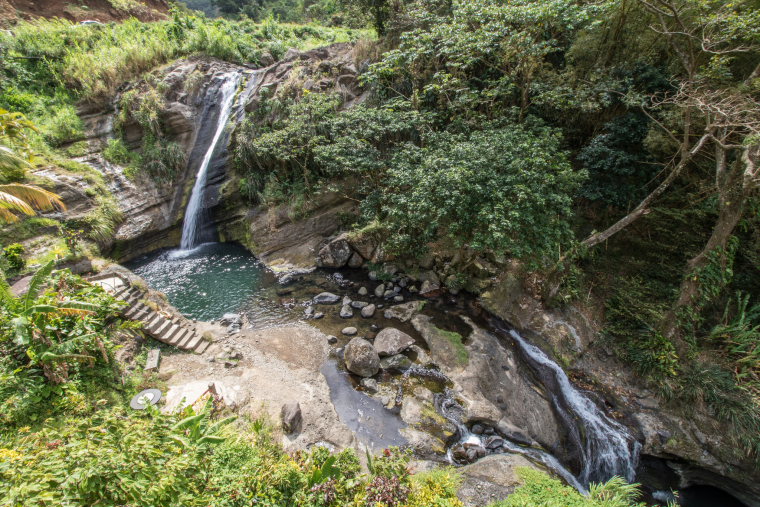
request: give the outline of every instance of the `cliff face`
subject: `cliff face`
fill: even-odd
[[[50,18],[60,18],[75,22],[91,20],[103,23],[114,21],[121,21],[133,17],[143,21],[154,21],[165,19],[169,9],[167,0],[136,0],[129,2],[113,2],[109,0],[81,0],[74,2],[67,0],[0,0],[0,13],[7,13],[7,16],[2,16],[4,23],[11,23],[19,19]]]

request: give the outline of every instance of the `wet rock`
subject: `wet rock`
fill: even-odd
[[[375,348],[380,356],[393,356],[399,354],[411,346],[415,343],[413,338],[407,334],[395,328],[386,328],[379,332],[375,339]]]
[[[426,279],[422,284],[420,290],[420,294],[424,296],[428,296],[432,295],[436,293],[440,290],[440,285],[433,283]]]
[[[376,324],[371,324],[370,326],[370,330],[374,332],[376,332],[380,330],[382,328]]]
[[[365,339],[357,337],[352,339],[345,348],[344,357],[347,369],[353,373],[363,377],[370,377],[375,375],[380,369],[380,359],[373,345]]]
[[[352,299],[348,296],[344,296],[342,301],[342,305],[344,306],[349,305],[352,303]]]
[[[402,322],[409,322],[415,314],[421,310],[425,303],[421,301],[413,301],[407,303],[395,305],[385,310],[384,315],[386,319],[396,319]]]
[[[475,435],[480,435],[484,433],[484,426],[480,424],[474,424],[471,429],[472,433],[477,434]]]
[[[372,281],[376,281],[378,278],[378,274],[374,271],[369,271],[368,276],[368,278]]]
[[[369,303],[361,301],[352,301],[351,303],[351,307],[355,309],[361,309],[369,305]]]
[[[284,404],[281,409],[281,417],[283,430],[287,434],[296,433],[300,431],[302,424],[302,413],[300,405],[298,402],[289,402]]]
[[[383,296],[385,292],[385,284],[381,283],[381,284],[377,286],[374,292],[375,296],[379,298]]]
[[[356,327],[344,327],[341,332],[345,335],[348,336],[352,336],[356,335],[358,331]]]
[[[313,318],[316,320],[322,319],[325,315],[325,314],[321,312],[318,312],[313,315]]]
[[[377,381],[371,378],[363,378],[360,383],[361,387],[367,392],[372,393],[376,393],[378,390],[378,385]]]
[[[337,303],[341,299],[338,295],[328,292],[323,292],[314,297],[311,301],[315,304],[333,304]]]
[[[353,317],[353,311],[349,305],[345,305],[341,307],[340,314],[339,314],[341,318],[347,319]]]
[[[328,343],[332,345],[337,344],[338,340],[338,338],[337,337],[333,335],[329,335],[327,338]]]
[[[379,364],[383,370],[406,371],[412,366],[412,362],[409,358],[402,354],[399,354],[382,358]]]
[[[359,288],[358,293],[360,296],[364,296],[368,295],[368,291],[366,287],[363,286]]]
[[[344,233],[323,247],[319,252],[317,256],[317,263],[318,267],[339,268],[346,266],[353,253]]]
[[[231,313],[225,313],[220,321],[220,325],[230,326],[234,325],[241,326],[242,324],[242,318],[239,314]]]
[[[385,299],[389,299],[393,298],[396,294],[393,290],[386,290],[383,294],[383,298]]]
[[[375,305],[373,304],[369,304],[361,309],[361,316],[364,318],[370,318],[374,316],[376,309]]]
[[[397,295],[392,299],[397,303],[401,303],[404,301],[404,297],[401,295]]]
[[[492,450],[496,450],[502,447],[505,443],[504,439],[496,435],[491,435],[485,439],[484,444],[487,449]]]
[[[364,260],[359,254],[354,252],[348,262],[348,266],[352,268],[359,268],[363,265],[364,261]]]
[[[313,316],[315,312],[315,309],[311,306],[309,306],[305,309],[304,314],[307,318]]]
[[[426,343],[431,356],[436,363],[449,370],[454,369],[460,369],[467,366],[469,359],[467,348],[460,344],[463,337],[455,338],[452,333],[438,328],[432,322],[431,317],[420,314],[413,317],[411,321],[415,329],[419,332]]]

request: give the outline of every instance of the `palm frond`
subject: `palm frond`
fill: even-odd
[[[55,266],[55,260],[51,260],[37,271],[32,278],[24,301],[24,309],[30,308],[35,300],[38,296],[40,291],[52,272]]]
[[[0,185],[0,192],[14,196],[24,201],[33,207],[45,211],[53,210],[57,208],[61,210],[66,210],[65,205],[58,195],[54,193],[37,186],[17,183]]]
[[[57,306],[61,313],[72,315],[77,314],[81,315],[98,313],[99,306],[94,304],[84,302],[76,301],[68,301]]]
[[[6,146],[0,144],[0,170],[7,171],[16,171],[26,169],[30,167],[29,162],[16,154],[13,150]]]
[[[26,214],[27,215],[34,215],[35,213],[34,209],[24,200],[0,189],[0,209],[5,210],[12,216],[16,218],[10,211],[14,211]]]

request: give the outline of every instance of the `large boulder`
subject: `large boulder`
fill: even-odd
[[[409,335],[395,328],[385,328],[378,333],[375,339],[374,344],[376,350],[379,356],[393,356],[399,354],[411,346],[415,343],[414,339]]]
[[[530,461],[521,455],[507,454],[495,454],[481,459],[460,469],[464,480],[458,492],[458,497],[466,505],[484,505],[507,498],[522,482],[516,472],[517,468],[537,468]]]
[[[346,265],[354,253],[347,240],[344,233],[331,241],[320,250],[317,257],[317,265],[321,267],[334,268],[340,268]]]
[[[380,366],[380,359],[373,345],[362,337],[355,337],[345,346],[344,356],[346,367],[351,372],[363,377],[371,377],[378,373]]]
[[[281,409],[281,417],[283,429],[286,434],[296,433],[300,431],[302,424],[302,413],[300,405],[298,402],[289,402],[284,404]]]
[[[422,309],[425,303],[422,301],[414,301],[406,303],[395,305],[384,311],[384,317],[387,319],[396,319],[402,322],[407,322],[418,312]]]

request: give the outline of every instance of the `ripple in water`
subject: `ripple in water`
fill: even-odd
[[[206,243],[190,250],[165,250],[148,255],[126,264],[131,270],[146,280],[153,289],[163,292],[174,306],[189,318],[208,321],[218,319],[225,313],[245,312],[255,327],[264,327],[288,320],[288,311],[276,302],[276,281],[252,255],[241,246],[233,243]]]

